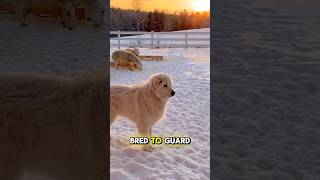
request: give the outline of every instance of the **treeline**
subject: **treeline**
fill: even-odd
[[[210,27],[210,12],[189,12],[185,11],[178,13],[173,14],[165,13],[164,11],[156,10],[150,12],[135,10],[126,10],[118,8],[111,8],[111,30],[132,31],[173,31],[189,29],[202,28],[206,28]]]

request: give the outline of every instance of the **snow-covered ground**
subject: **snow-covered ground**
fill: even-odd
[[[214,102],[212,122],[213,131],[211,143],[213,156],[212,171],[213,180],[320,180],[320,175],[320,119],[320,63],[319,59],[320,51],[320,39],[318,35],[320,31],[319,19],[320,15],[319,10],[320,1],[264,0],[255,1],[247,0],[231,0],[221,2],[217,10],[217,16],[215,22],[214,48],[213,85],[212,93]]]
[[[90,24],[80,23],[76,23],[75,29],[71,31],[63,28],[59,19],[47,18],[41,18],[32,16],[28,16],[29,27],[21,27],[14,15],[0,14],[0,72],[6,71],[31,72],[45,72],[64,73],[73,71],[95,69],[104,69],[106,66],[106,61],[108,54],[106,51],[106,46],[108,42],[106,39],[106,29],[102,28],[93,28]]]
[[[164,61],[143,61],[144,70],[133,72],[111,68],[110,73],[110,77],[111,85],[116,84],[132,84],[147,80],[150,75],[161,72],[169,74],[172,78],[174,83],[173,87],[176,92],[176,96],[172,97],[168,105],[167,112],[163,120],[153,127],[154,134],[166,136],[171,135],[185,135],[190,136],[192,140],[191,145],[184,147],[176,148],[165,146],[156,146],[157,148],[151,152],[139,150],[128,144],[128,136],[136,133],[134,124],[123,119],[119,119],[114,125],[111,130],[111,138],[110,150],[111,154],[110,163],[111,179],[114,180],[138,179],[143,180],[164,179],[168,180],[199,179],[203,180],[209,179],[210,173],[210,115],[210,65],[209,54],[210,52],[208,48],[200,48],[196,49],[140,49],[141,55],[164,55]],[[111,48],[111,52],[115,50]]]

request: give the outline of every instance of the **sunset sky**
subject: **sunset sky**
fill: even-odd
[[[155,10],[153,9],[165,10],[169,12],[181,11],[185,9],[189,11],[206,11],[210,10],[210,0],[137,0],[140,1],[141,6],[141,10]],[[110,0],[111,6],[112,7],[117,7],[125,9],[134,9],[133,6],[133,1],[135,0]]]

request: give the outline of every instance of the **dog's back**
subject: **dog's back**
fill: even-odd
[[[0,180],[15,180],[20,179],[23,175],[28,173],[58,178],[62,180],[83,179],[104,179],[105,174],[98,168],[106,167],[101,162],[105,163],[106,159],[98,160],[106,155],[105,139],[100,139],[106,136],[106,129],[103,129],[103,123],[107,116],[105,109],[105,97],[108,90],[102,85],[106,83],[105,78],[91,77],[68,78],[49,75],[21,74],[0,74]]]

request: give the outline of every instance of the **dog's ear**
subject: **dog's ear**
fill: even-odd
[[[162,79],[158,76],[153,76],[151,79],[152,84],[153,88],[155,88],[160,87],[158,86],[162,83]]]

